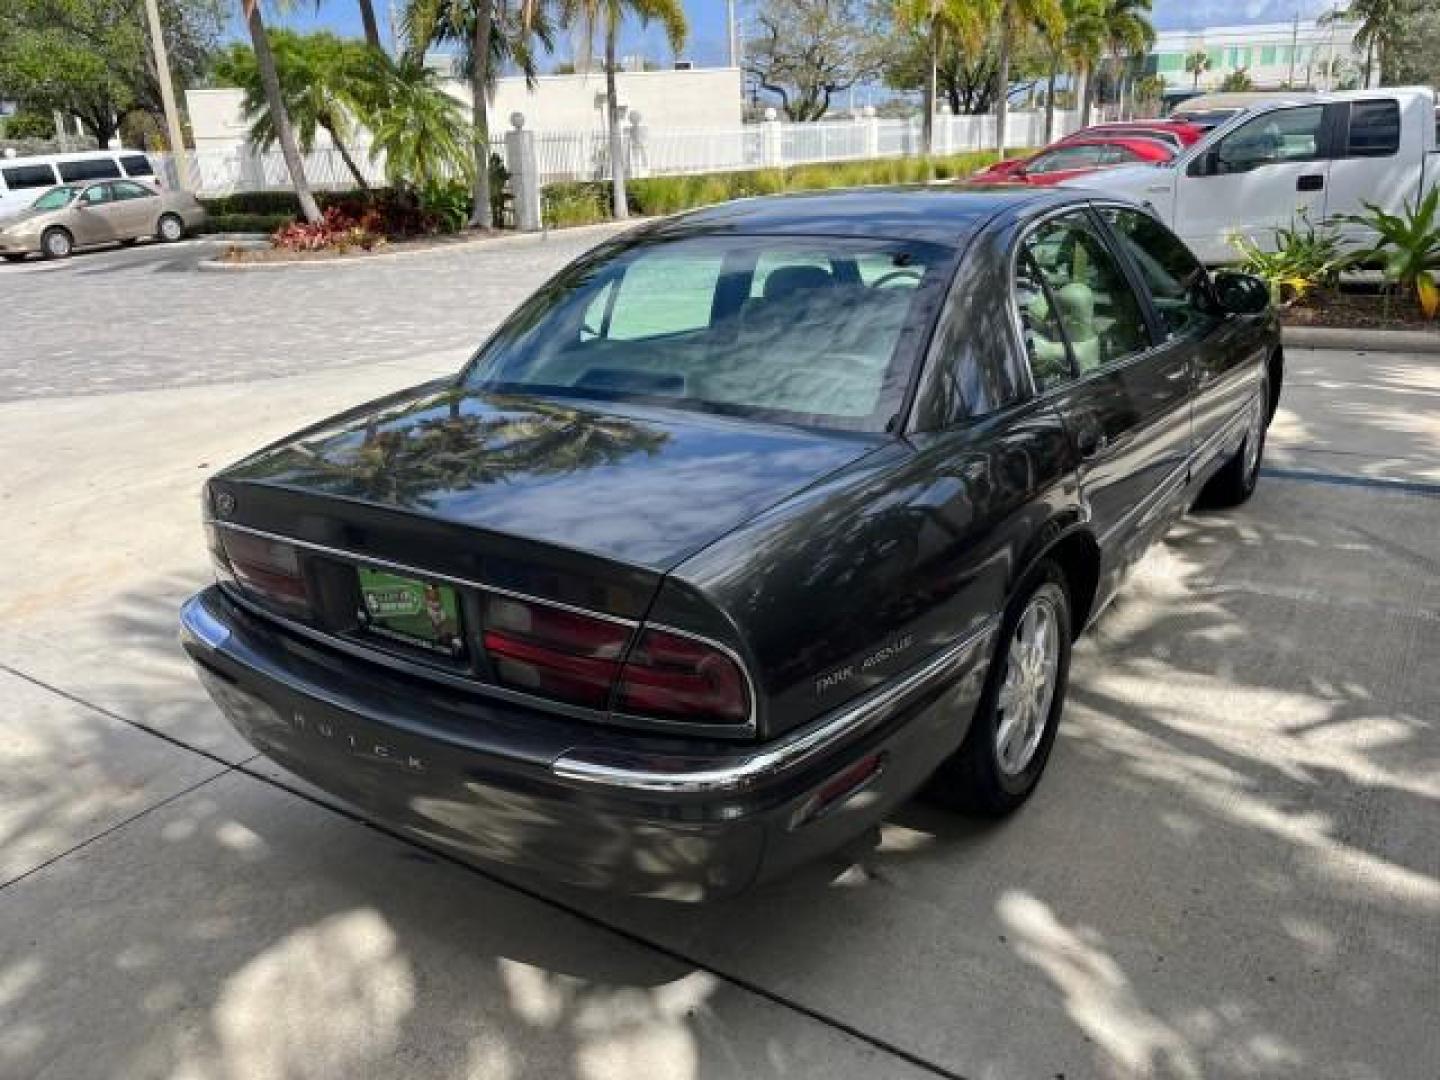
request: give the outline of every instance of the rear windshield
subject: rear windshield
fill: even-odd
[[[904,332],[920,321],[943,283],[954,251],[939,245],[898,241],[768,236],[707,236],[613,245],[571,267],[523,307],[465,372],[466,384],[491,390],[584,398],[650,400],[681,408],[853,430],[881,431],[901,405],[922,334]]]

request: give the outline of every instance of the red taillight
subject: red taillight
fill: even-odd
[[[486,602],[484,645],[502,684],[594,708],[605,708],[631,631],[627,625],[507,598],[493,597]]]
[[[616,713],[654,719],[702,724],[742,724],[750,718],[749,694],[743,673],[732,656],[714,646],[670,632],[643,628],[627,659],[625,652],[632,630],[625,624],[509,598],[491,597],[486,599],[483,643],[500,684],[595,709],[613,708]]]
[[[220,539],[226,562],[240,588],[261,602],[293,614],[308,614],[310,610],[308,591],[300,566],[298,551],[294,546],[259,536],[222,529]]]
[[[744,675],[734,658],[717,647],[667,631],[645,629],[624,667],[614,705],[619,713],[694,723],[741,724],[749,718],[750,705]]]

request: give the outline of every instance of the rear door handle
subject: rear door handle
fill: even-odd
[[[1322,190],[1324,186],[1324,176],[1321,174],[1307,174],[1298,177],[1296,183],[1296,191],[1315,191]]]

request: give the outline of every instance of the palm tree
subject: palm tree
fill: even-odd
[[[441,75],[410,56],[395,64],[384,60],[383,77],[369,121],[372,133],[371,158],[384,154],[391,183],[423,191],[456,176],[468,178],[475,163],[471,150],[471,135],[462,104],[445,91]]]
[[[608,138],[612,193],[612,214],[618,221],[629,217],[625,185],[624,142],[616,82],[618,34],[625,17],[630,14],[645,25],[654,19],[662,24],[672,49],[677,50],[683,45],[688,29],[682,0],[565,0],[565,13],[567,22],[580,24],[589,40],[597,27],[604,32]]]
[[[1016,37],[1031,28],[1036,28],[1049,37],[1062,25],[1064,17],[1059,0],[1000,0],[997,70],[996,125],[996,149],[999,157],[1004,158],[1011,59]]]
[[[1369,87],[1372,83],[1372,73],[1377,59],[1382,81],[1389,67],[1390,56],[1399,36],[1407,5],[1401,0],[1350,0],[1348,7],[1338,12],[1331,12],[1321,16],[1318,22],[1323,26],[1335,21],[1354,22],[1359,24],[1353,40],[1354,45],[1364,49],[1365,53],[1362,69],[1364,86]]]
[[[367,84],[373,77],[373,55],[366,46],[323,32],[305,35],[279,29],[268,35],[274,57],[283,104],[302,150],[307,154],[313,149],[318,131],[325,130],[360,189],[369,191],[368,181],[349,151],[355,120],[370,92]],[[216,60],[216,74],[244,90],[243,110],[250,125],[250,139],[265,150],[274,145],[278,136],[254,51],[236,43]]]
[[[490,139],[487,105],[498,72],[506,62],[517,62],[528,79],[536,76],[535,43],[549,51],[552,46],[551,30],[543,0],[443,0],[408,0],[401,22],[408,45],[407,61],[422,65],[425,47],[436,41],[459,46],[459,68],[467,78],[471,94],[472,187],[473,203],[469,227],[486,230],[494,226],[489,163]]]
[[[358,0],[365,40],[368,47],[378,52],[383,52],[378,25],[373,5],[373,0]]]
[[[1155,42],[1155,31],[1150,20],[1151,0],[1105,0],[1102,17],[1105,42],[1111,56],[1122,103],[1124,94],[1125,64],[1129,59],[1142,54]],[[1088,122],[1088,108],[1082,120]]]
[[[988,25],[987,12],[989,0],[977,3],[973,0],[895,0],[895,16],[902,27],[924,34],[928,45],[928,66],[922,123],[923,153],[931,155],[934,144],[934,119],[937,107],[938,89],[938,69],[943,51],[947,46],[974,50],[981,47]]]
[[[285,107],[274,56],[270,47],[259,0],[241,0],[242,7],[272,125],[295,190],[302,214],[309,223],[316,224],[321,221],[322,215],[305,176],[303,160]]]
[[[1048,35],[1051,51],[1046,114],[1045,137],[1047,144],[1053,137],[1053,100],[1056,75],[1062,60],[1071,72],[1072,91],[1077,102],[1087,102],[1091,73],[1103,50],[1104,36],[1103,16],[1104,0],[1060,0],[1064,22],[1061,33]]]
[[[1198,90],[1198,86],[1201,75],[1211,67],[1209,55],[1204,49],[1196,49],[1187,55],[1185,62],[1185,71],[1193,75],[1193,84],[1192,88]]]

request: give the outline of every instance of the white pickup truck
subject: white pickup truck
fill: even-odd
[[[1280,98],[1242,112],[1164,165],[1121,166],[1065,181],[1066,186],[1091,188],[1146,204],[1207,263],[1236,262],[1239,256],[1228,237],[1241,232],[1263,247],[1273,247],[1276,227],[1290,227],[1301,211],[1315,226],[1339,214],[1362,213],[1368,201],[1396,213],[1440,181],[1440,155],[1435,92],[1426,86],[1298,95],[1295,99]],[[1342,231],[1354,244],[1366,240],[1363,230],[1347,225]]]

